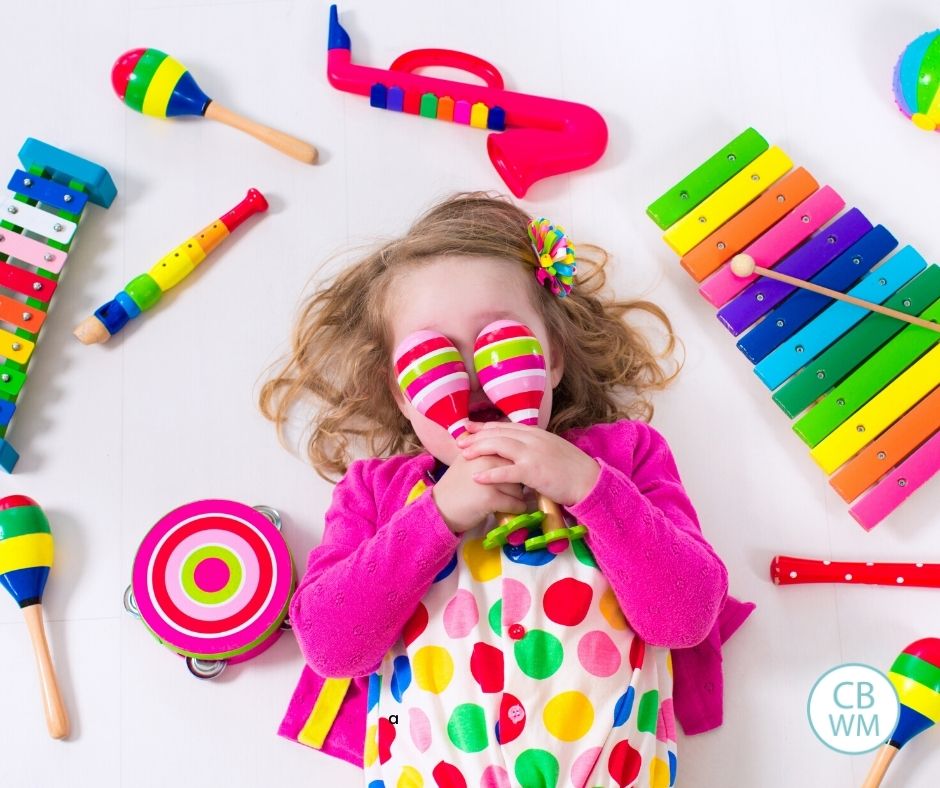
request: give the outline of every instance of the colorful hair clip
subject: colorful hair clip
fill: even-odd
[[[529,237],[538,259],[536,274],[539,283],[543,285],[547,282],[553,294],[561,298],[567,296],[571,290],[576,269],[574,246],[561,226],[553,225],[550,220],[541,217],[530,221],[527,228]]]

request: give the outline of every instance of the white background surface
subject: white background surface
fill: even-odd
[[[325,80],[327,4],[320,2],[127,2],[4,2],[4,78],[0,171],[12,173],[23,138],[33,135],[107,166],[120,192],[111,210],[89,208],[10,435],[23,455],[14,477],[0,477],[0,491],[33,495],[50,515],[59,554],[44,600],[52,644],[74,728],[70,742],[47,740],[26,631],[15,605],[0,603],[0,784],[7,786],[358,786],[357,770],[274,736],[303,662],[291,638],[213,682],[198,682],[120,606],[135,549],[148,528],[170,508],[203,497],[225,497],[278,507],[298,563],[318,539],[331,488],[277,444],[273,429],[256,411],[256,388],[263,369],[283,351],[303,287],[324,255],[349,244],[400,231],[430,201],[461,188],[505,189],[486,158],[483,132],[370,110],[366,99],[334,91]],[[581,101],[599,108],[610,126],[610,147],[598,167],[536,184],[524,205],[568,226],[575,240],[598,242],[616,254],[611,280],[621,296],[646,294],[666,307],[687,347],[688,361],[679,382],[659,398],[655,424],[669,439],[706,532],[730,567],[733,594],[758,602],[758,612],[726,648],[726,722],[718,732],[680,741],[680,787],[859,786],[872,756],[841,756],[820,745],[807,726],[805,703],[812,682],[833,665],[854,660],[885,668],[908,642],[937,633],[938,590],[820,587],[774,588],[767,577],[773,553],[864,560],[940,560],[937,479],[870,535],[856,525],[644,214],[646,204],[749,124],[931,261],[940,251],[937,217],[940,138],[913,129],[894,109],[890,89],[893,63],[908,41],[939,24],[931,2],[645,3],[384,3],[350,0],[340,9],[357,62],[384,67],[405,50],[430,46],[463,49],[496,63],[511,89]],[[211,98],[320,145],[321,165],[307,168],[228,128],[203,120],[165,122],[134,114],[113,96],[108,75],[115,56],[137,45],[164,49],[185,63]],[[165,253],[236,203],[253,184],[270,196],[271,212],[241,230],[160,306],[104,347],[82,347],[69,334],[74,325]],[[940,732],[929,731],[900,753],[885,785],[924,788],[938,784]]]

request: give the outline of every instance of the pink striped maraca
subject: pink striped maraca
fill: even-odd
[[[462,358],[452,342],[438,332],[422,330],[407,336],[394,351],[397,381],[402,391],[418,412],[443,427],[455,438],[467,429],[469,406],[469,377]]]
[[[544,356],[540,343],[528,327],[516,321],[500,320],[487,325],[481,332],[474,345],[474,364],[478,378],[488,398],[513,422],[537,426],[540,406],[545,389],[546,377]]]

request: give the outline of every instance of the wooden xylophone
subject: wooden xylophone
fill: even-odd
[[[23,170],[17,169],[9,181],[6,194],[0,197],[0,334],[0,467],[11,473],[20,455],[5,437],[27,377],[27,370],[59,279],[64,268],[79,221],[89,200],[107,209],[117,194],[111,175],[101,166],[29,137],[18,154]]]
[[[681,265],[700,285],[700,293],[718,309],[718,319],[732,334],[762,382],[773,391],[773,400],[794,422],[793,429],[811,448],[810,454],[830,477],[830,485],[850,504],[850,513],[866,530],[875,526],[936,473],[940,463],[940,333],[762,276],[737,276],[728,261],[742,254],[764,267],[932,322],[940,322],[940,266],[930,265],[909,245],[894,253],[899,242],[881,225],[873,226],[857,207],[841,213],[846,204],[830,186],[821,187],[811,175],[753,129],[747,129],[649,206],[646,213],[665,231],[664,240],[681,258]]]

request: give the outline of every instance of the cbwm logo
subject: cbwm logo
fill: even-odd
[[[860,754],[874,750],[888,738],[897,723],[900,707],[895,688],[884,674],[868,665],[852,663],[838,666],[826,672],[816,683],[810,693],[807,707],[810,724],[817,737],[830,748],[846,754]]]

